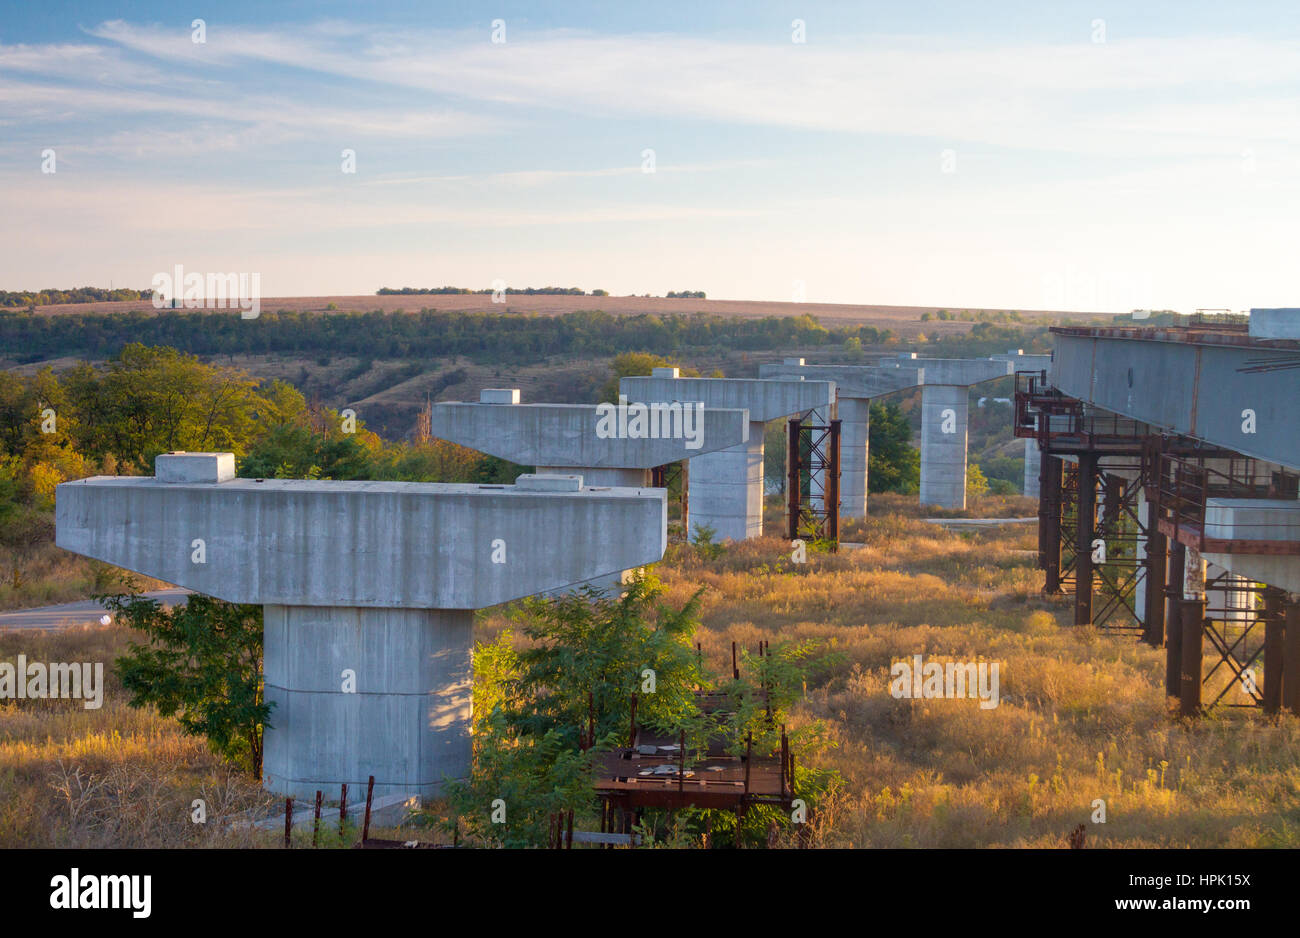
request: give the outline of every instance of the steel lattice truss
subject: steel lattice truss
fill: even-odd
[[[838,548],[840,458],[839,454],[840,420],[832,420],[826,425],[806,423],[803,416],[789,420],[787,464],[787,506],[788,538],[829,542],[831,551]]]
[[[1202,682],[1206,712],[1231,695],[1235,699],[1222,704],[1231,707],[1263,707],[1264,699],[1260,686],[1260,666],[1265,648],[1265,635],[1267,622],[1281,622],[1283,618],[1280,606],[1266,603],[1264,599],[1269,590],[1267,586],[1234,577],[1226,572],[1206,579],[1206,613],[1202,628],[1218,659],[1203,673]]]

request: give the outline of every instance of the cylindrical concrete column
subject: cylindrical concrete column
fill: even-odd
[[[840,481],[840,515],[845,518],[864,518],[867,514],[870,414],[870,400],[863,398],[841,398],[838,402],[838,411],[841,424],[840,449],[841,468]]]
[[[472,611],[265,605],[264,610],[264,670],[266,702],[274,704],[264,735],[264,784],[269,791],[309,799],[318,789],[335,793],[345,781],[353,791],[362,789],[373,774],[376,794],[439,795],[444,777],[466,778],[471,764]]]
[[[760,421],[751,421],[748,442],[719,451],[691,458],[690,482],[691,488],[691,522],[690,537],[693,542],[697,527],[712,527],[716,541],[728,539],[741,540],[762,536],[764,434],[766,425]]]
[[[968,388],[926,384],[922,389],[922,434],[919,499],[921,504],[931,504],[950,509],[964,509],[966,504],[967,431],[968,421]]]
[[[1036,440],[1032,438],[1025,438],[1024,496],[1037,499],[1040,494],[1040,475],[1041,451]]]

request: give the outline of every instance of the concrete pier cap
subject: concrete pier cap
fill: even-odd
[[[264,783],[270,791],[305,798],[340,785],[361,786],[373,775],[380,794],[436,796],[445,777],[463,778],[470,768],[472,618],[475,610],[660,560],[666,547],[667,506],[663,489],[585,486],[580,476],[535,474],[514,485],[221,479],[232,454],[175,454],[159,456],[154,477],[96,477],[60,484],[56,490],[56,544],[61,548],[229,601],[264,606],[264,699],[275,706],[264,732]],[[185,473],[213,481],[163,481]]]
[[[613,480],[619,484],[648,485],[651,468],[747,442],[751,421],[746,409],[713,407],[697,399],[677,399],[669,403],[657,402],[653,408],[637,400],[622,400],[617,404],[576,404],[520,403],[518,388],[492,391],[494,399],[473,403],[442,402],[432,405],[429,432],[436,437],[522,465],[529,465],[552,472],[575,472],[587,478],[588,484],[605,484]],[[613,476],[602,470],[628,470]]]
[[[654,375],[621,378],[619,391],[630,399],[653,402],[700,400],[708,407],[745,409],[751,426],[746,441],[715,452],[692,455],[690,474],[692,533],[707,527],[718,540],[740,540],[762,536],[764,430],[767,421],[830,406],[835,400],[835,383],[826,381],[707,378],[684,378]]]

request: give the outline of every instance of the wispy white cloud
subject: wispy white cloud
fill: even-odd
[[[235,64],[257,62],[488,103],[610,117],[643,115],[848,132],[932,137],[1040,149],[1119,153],[1211,150],[1226,130],[1247,139],[1295,139],[1297,127],[1278,118],[1295,109],[1300,78],[1300,42],[1279,39],[1223,37],[1115,40],[1111,42],[974,44],[915,37],[872,36],[826,44],[760,44],[674,35],[597,36],[554,31],[493,45],[485,33],[392,34],[319,27],[288,31],[238,30],[210,35],[207,46],[196,52],[186,33],[115,22],[98,27],[93,34],[141,54],[178,61]],[[1179,101],[1178,94],[1203,93],[1195,108]],[[1252,100],[1245,108],[1235,93],[1250,88]]]

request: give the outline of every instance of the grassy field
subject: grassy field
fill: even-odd
[[[771,537],[731,546],[709,561],[693,548],[675,544],[657,569],[671,601],[682,602],[700,585],[706,586],[700,639],[708,663],[718,672],[729,666],[731,640],[753,650],[759,640],[818,639],[842,655],[838,664],[810,686],[792,716],[796,725],[825,720],[834,746],[802,758],[838,770],[846,781],[840,794],[814,817],[814,842],[827,847],[1062,847],[1074,826],[1086,825],[1086,847],[1300,847],[1300,720],[1290,716],[1271,723],[1256,712],[1223,711],[1193,724],[1168,717],[1163,692],[1163,653],[1122,637],[1067,626],[1068,606],[1040,598],[1032,523],[954,533],[926,522],[913,497],[872,496],[870,520],[847,523],[843,538],[863,546],[793,564],[785,541]],[[78,701],[8,702],[0,706],[0,846],[276,845],[280,835],[224,825],[219,820],[270,805],[255,785],[226,771],[200,742],[183,737],[174,721],[127,708],[117,678],[109,673],[103,709],[84,711]],[[1000,663],[1000,704],[983,710],[976,700],[897,700],[888,693],[890,663],[916,655]],[[43,634],[0,633],[0,659],[113,661],[129,637],[111,627]],[[1032,516],[1033,502],[1016,498],[976,499],[968,516]],[[491,639],[506,625],[504,610],[492,610],[479,621],[478,638]],[[209,804],[207,825],[190,823],[190,803],[199,797]],[[1105,801],[1106,823],[1091,822],[1097,799]]]

